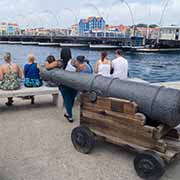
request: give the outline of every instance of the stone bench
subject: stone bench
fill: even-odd
[[[0,90],[0,98],[17,97],[35,96],[38,95],[46,95],[51,94],[53,98],[52,97],[53,101],[53,104],[57,106],[59,105],[59,91],[58,87],[48,87],[44,86],[37,88],[27,88],[23,86],[20,89],[16,90],[10,90],[6,91],[4,90]]]

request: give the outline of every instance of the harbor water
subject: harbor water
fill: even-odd
[[[124,52],[124,57],[128,60],[129,64],[129,76],[135,78],[140,78],[146,80],[150,82],[157,82],[176,81],[180,80],[180,52],[168,53],[132,53]],[[35,54],[37,62],[44,64],[46,57],[51,54],[55,56],[58,60],[60,53],[60,48],[56,47],[31,46],[16,45],[12,45],[0,44],[0,62],[3,63],[3,53],[8,51],[12,53],[13,61],[17,63],[22,67],[27,61],[27,54],[31,53]],[[85,49],[72,48],[73,59],[74,58],[79,55],[84,55],[90,62],[93,66],[100,57],[100,51]],[[109,50],[108,55],[109,59],[111,60],[115,58],[114,54],[114,50]]]

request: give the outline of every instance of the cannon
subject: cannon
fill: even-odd
[[[137,175],[144,179],[159,179],[164,173],[168,164],[174,160],[176,156],[180,155],[180,150],[179,131],[175,128],[180,122],[179,108],[180,104],[179,100],[180,92],[174,89],[169,89],[164,87],[154,86],[147,83],[141,83],[103,77],[98,75],[94,75],[74,73],[61,70],[51,71],[47,71],[43,69],[41,73],[43,80],[51,81],[59,85],[66,85],[82,92],[81,94],[80,109],[80,125],[72,130],[71,137],[72,142],[76,150],[85,154],[89,153],[93,150],[96,140],[103,140],[120,146],[126,149],[135,151],[137,154],[134,160],[134,167]],[[155,122],[151,124],[150,121]]]
[[[73,88],[80,91],[85,91],[92,92],[92,94],[97,94],[98,96],[119,98],[128,100],[136,102],[138,105],[138,110],[146,116],[149,121],[159,122],[160,123],[165,124],[171,127],[175,127],[180,124],[180,91],[178,90],[152,85],[145,83],[136,82],[125,80],[115,79],[104,77],[100,75],[83,74],[61,70],[53,71],[47,71],[43,69],[41,73],[43,80],[55,82],[58,86],[62,84]]]

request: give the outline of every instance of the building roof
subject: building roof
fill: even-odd
[[[103,17],[99,17],[91,16],[86,19],[82,19],[80,20],[84,23],[88,23],[88,22],[93,20],[94,18],[98,21],[102,19],[103,19]]]
[[[84,23],[88,23],[88,19],[82,19],[83,24]]]
[[[142,31],[147,31],[148,30],[153,31],[157,31],[161,28],[157,27],[153,28],[147,27],[149,28],[145,27],[136,27],[137,30]]]
[[[96,17],[97,21],[98,20],[104,19],[101,17]]]
[[[180,29],[180,26],[162,26],[164,27],[160,27],[160,29]]]
[[[113,25],[107,25],[106,28],[108,30],[112,29],[110,30],[114,29],[112,30],[118,30],[120,32],[124,32],[130,27],[123,25],[115,25],[117,26]]]
[[[89,21],[94,19],[96,17],[92,16],[90,17],[88,17],[88,19]]]

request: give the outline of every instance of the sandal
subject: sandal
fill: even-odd
[[[12,106],[14,101],[13,102],[13,98],[8,98],[8,102],[4,103],[8,106]]]

